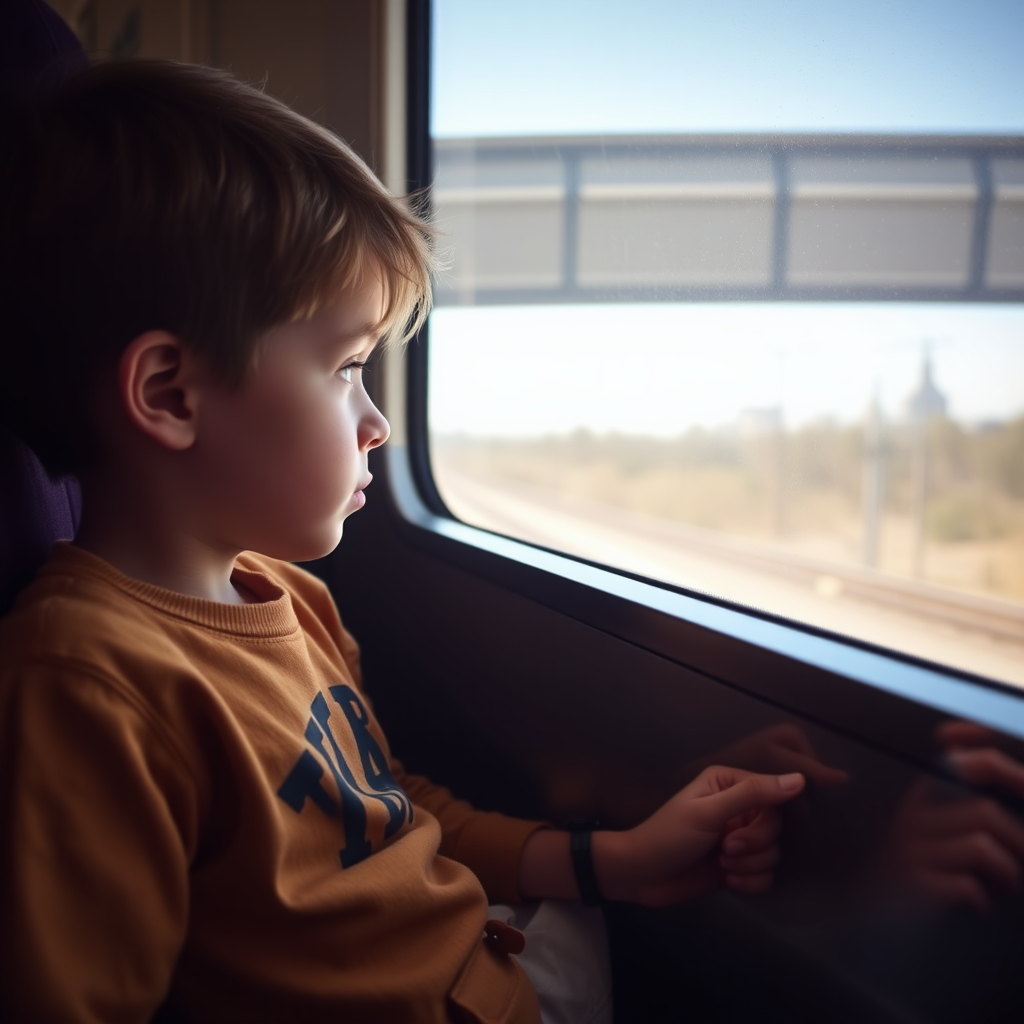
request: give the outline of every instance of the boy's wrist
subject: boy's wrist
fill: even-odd
[[[591,854],[595,876],[603,899],[611,902],[630,901],[635,898],[631,881],[633,874],[631,866],[632,860],[632,844],[630,832],[601,830],[592,832],[591,843]]]

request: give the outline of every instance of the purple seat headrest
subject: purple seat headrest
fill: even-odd
[[[29,581],[48,555],[55,541],[74,538],[82,512],[79,484],[72,478],[52,481],[32,451],[8,431],[0,429],[0,615],[7,611],[17,594]]]

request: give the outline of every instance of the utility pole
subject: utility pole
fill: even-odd
[[[931,353],[927,342],[923,351],[921,378],[918,388],[908,401],[908,417],[911,429],[913,450],[913,509],[914,534],[912,558],[912,573],[915,578],[923,578],[925,574],[927,515],[929,496],[929,428],[933,420],[946,414],[947,400],[933,382]]]
[[[771,511],[772,531],[775,538],[781,539],[785,532],[785,438],[782,407],[780,405],[770,442],[771,447],[769,456],[771,467],[770,472],[772,481],[771,490],[772,512]]]
[[[913,466],[913,510],[914,532],[912,563],[912,575],[916,578],[923,578],[925,573],[925,559],[927,526],[929,450],[928,441],[929,417],[923,417],[912,424]]]
[[[868,409],[865,422],[864,445],[863,510],[864,521],[863,564],[870,568],[877,568],[879,557],[881,512],[884,504],[884,489],[885,449],[881,406],[877,387]]]

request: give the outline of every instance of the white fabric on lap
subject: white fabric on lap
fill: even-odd
[[[488,917],[506,922],[525,933],[528,944],[518,960],[536,990],[542,1013],[543,1024],[612,1024],[613,1011],[611,974],[607,934],[604,918],[599,909],[585,907],[577,903],[550,900],[522,906],[491,905]]]

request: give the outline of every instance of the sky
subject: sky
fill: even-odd
[[[587,306],[443,307],[431,313],[429,416],[432,431],[490,436],[535,436],[586,427],[598,433],[613,432],[672,437],[695,425],[710,427],[733,424],[744,409],[781,407],[787,428],[828,416],[845,423],[860,420],[875,393],[890,421],[902,417],[906,398],[918,384],[924,350],[931,351],[936,385],[948,398],[950,414],[967,425],[1024,415],[1024,307],[1016,305],[797,303],[653,303]]]
[[[439,137],[578,133],[766,131],[1024,132],[1024,0],[613,0],[434,0],[433,133]]]
[[[432,130],[437,137],[686,132],[801,131],[1024,134],[1024,0],[702,0],[434,0]],[[849,422],[860,417],[876,388],[888,416],[896,418],[918,378],[925,344],[933,351],[937,384],[949,397],[951,414],[968,423],[1024,414],[1024,305],[666,303],[619,306],[442,308],[433,312],[431,331],[431,425],[436,431],[512,436],[566,431],[577,427],[671,436],[690,426],[732,423],[743,408],[782,406],[788,426],[826,415]]]

